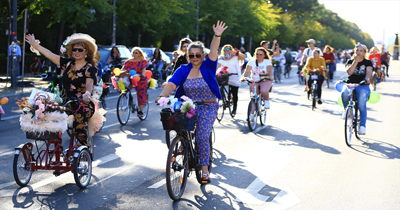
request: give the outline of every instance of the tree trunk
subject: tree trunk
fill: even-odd
[[[64,37],[63,33],[64,35],[65,20],[65,18],[63,17],[61,18],[60,29],[59,34],[58,47],[60,47],[61,46],[63,42]]]

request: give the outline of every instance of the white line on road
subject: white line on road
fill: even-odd
[[[3,118],[2,116],[1,120],[6,120],[20,117],[20,115],[15,115],[13,116],[5,117]]]
[[[89,185],[89,187],[91,187],[96,186],[96,185],[101,183],[102,182],[107,180],[125,171],[131,169],[135,166],[135,164],[131,164],[129,165],[122,170],[119,171],[105,178],[101,179],[95,183]]]
[[[51,183],[68,177],[74,175],[71,173],[66,173],[61,175],[57,177],[53,177],[45,179],[34,184],[28,186],[21,189],[19,193],[28,193],[33,191],[33,190]],[[93,168],[119,158],[119,156],[115,154],[112,154],[105,156],[93,162],[92,166]],[[9,189],[5,190],[0,190],[0,197],[4,197],[15,196],[18,196],[13,193],[17,190],[13,189]],[[6,184],[2,184],[2,186],[6,186],[10,183],[4,183]]]
[[[5,153],[0,154],[0,157],[2,157],[2,156],[6,156],[14,153],[14,151],[5,152]],[[0,187],[1,190],[1,187]],[[2,186],[0,185],[0,186]]]
[[[301,202],[300,198],[294,193],[288,185],[282,188],[282,189],[275,197],[271,202],[265,209],[266,210],[282,210],[287,209]]]

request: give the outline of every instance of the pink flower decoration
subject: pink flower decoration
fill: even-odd
[[[43,112],[42,114],[41,112],[38,116],[39,118],[43,118],[44,116]]]
[[[191,107],[189,111],[189,113],[191,113],[193,115],[197,114],[196,113],[195,109],[192,107]]]
[[[36,119],[36,123],[39,124],[43,121],[37,120]]]
[[[191,99],[186,96],[182,96],[181,99],[185,101],[191,101]]]
[[[45,108],[45,105],[44,104],[40,104],[39,107],[40,108]]]
[[[37,100],[36,103],[36,105],[39,105],[43,103],[39,100]]]
[[[188,118],[190,118],[194,116],[194,115],[189,112],[186,114],[187,119]]]
[[[36,115],[39,115],[43,112],[39,109],[35,111]]]
[[[167,106],[169,101],[167,98],[163,97],[161,97],[158,101],[159,105],[162,107]]]
[[[45,111],[45,108],[42,107],[38,109],[42,112]]]
[[[54,105],[58,105],[57,101],[56,103],[55,101]]]

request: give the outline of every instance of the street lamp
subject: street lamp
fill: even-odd
[[[198,24],[199,20],[198,22],[199,18],[199,0],[196,0],[197,8],[196,12],[197,10],[197,16],[196,31],[196,42],[198,39],[198,35],[199,29]]]

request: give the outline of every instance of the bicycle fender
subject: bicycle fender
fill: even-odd
[[[87,146],[81,145],[83,146],[80,146],[74,150],[74,156],[72,157],[77,158],[78,158],[80,153],[85,149],[89,149],[88,146]]]
[[[20,144],[19,146],[15,147],[15,153],[13,154],[17,155],[21,152],[19,151],[26,146],[30,146],[30,148],[33,148],[33,144],[31,143],[26,143],[24,144]]]

